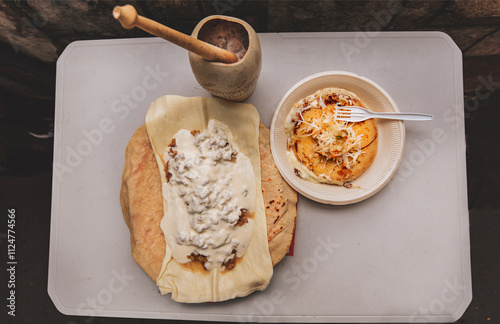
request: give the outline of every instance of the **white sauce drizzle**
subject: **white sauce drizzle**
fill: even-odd
[[[244,210],[251,214],[255,211],[256,197],[256,184],[252,165],[249,159],[234,144],[230,130],[226,125],[216,120],[210,120],[206,131],[193,135],[190,131],[183,129],[174,134],[175,146],[169,154],[170,146],[166,149],[163,158],[171,175],[169,182],[164,184],[164,198],[167,202],[167,214],[162,221],[162,228],[175,260],[181,263],[190,262],[189,255],[202,255],[208,260],[203,264],[207,270],[217,268],[223,270],[225,262],[237,256],[241,257],[245,253],[252,236],[253,226],[253,219],[247,218],[248,222],[240,226],[235,226]]]

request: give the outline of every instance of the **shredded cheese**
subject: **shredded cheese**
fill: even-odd
[[[325,158],[325,168],[327,160],[332,159],[336,165],[342,165],[348,169],[352,167],[356,164],[359,157],[363,153],[361,145],[363,134],[357,135],[353,128],[354,123],[346,122],[338,119],[338,114],[342,107],[338,105],[326,105],[321,91],[319,100],[312,101],[309,97],[303,101],[304,107],[298,109],[298,126],[303,125],[297,133],[297,137],[312,137],[315,141],[315,145],[313,149],[313,153],[310,157],[312,160],[312,155],[321,156]],[[307,121],[303,113],[311,109],[320,109],[321,113],[319,118],[309,118]],[[339,103],[348,105],[352,103],[350,99],[339,97]]]

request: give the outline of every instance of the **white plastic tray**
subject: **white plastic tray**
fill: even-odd
[[[307,322],[453,322],[462,315],[472,299],[467,202],[461,52],[447,35],[435,32],[420,33],[347,33],[259,34],[263,52],[263,69],[255,91],[248,101],[257,107],[264,125],[269,126],[276,106],[286,91],[298,81],[311,74],[331,70],[348,71],[373,80],[388,92],[402,111],[415,111],[434,114],[433,122],[407,122],[405,151],[399,170],[387,186],[374,196],[360,203],[344,206],[329,206],[299,196],[297,227],[294,256],[288,256],[275,267],[275,274],[267,290],[244,298],[222,303],[195,305],[179,304],[159,294],[154,284],[131,257],[128,229],[123,221],[118,197],[126,145],[134,130],[142,124],[150,102],[165,94],[188,96],[210,96],[196,82],[191,72],[186,51],[157,38],[73,42],[67,48],[57,62],[55,147],[48,292],[57,308],[64,314],[77,315],[225,321]]]

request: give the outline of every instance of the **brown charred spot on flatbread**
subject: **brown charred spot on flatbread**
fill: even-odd
[[[193,130],[190,132],[192,136],[196,136],[195,135],[200,133],[200,130]]]
[[[238,153],[237,152],[233,152],[231,155],[231,160],[232,162],[236,162],[236,157]]]
[[[266,205],[266,209],[271,209],[275,211],[277,213],[271,212],[273,216],[274,217],[275,217],[273,224],[275,224],[279,221],[280,217],[279,211],[286,206],[286,201],[282,195],[278,192],[279,193],[275,195],[276,199],[272,199],[268,201]]]
[[[191,254],[187,256],[192,262],[196,262],[199,263],[204,266],[205,264],[208,260],[206,256],[193,252]]]

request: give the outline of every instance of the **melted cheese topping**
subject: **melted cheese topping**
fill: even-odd
[[[362,134],[357,135],[352,126],[355,124],[344,121],[338,119],[338,114],[344,105],[353,105],[352,100],[347,95],[339,94],[338,105],[325,105],[321,92],[318,101],[312,94],[298,102],[290,112],[288,120],[288,131],[291,135],[290,126],[296,128],[303,124],[306,126],[301,128],[296,136],[301,137],[312,137],[315,141],[315,146],[313,152],[335,161],[337,165],[342,165],[348,169],[355,165],[359,156],[364,153],[361,146]],[[310,109],[317,109],[321,110],[321,114],[319,118],[304,118],[303,113]],[[291,123],[292,118],[297,123]],[[312,160],[313,156],[308,157]]]
[[[216,120],[209,120],[208,129],[202,132],[191,132],[182,128],[175,134],[173,144],[165,150],[163,157],[169,174],[169,181],[162,185],[170,187],[163,191],[168,206],[176,206],[167,210],[175,215],[163,218],[166,222],[162,227],[175,260],[181,263],[202,259],[205,269],[210,270],[215,268],[224,270],[230,260],[244,255],[252,237],[253,227],[253,219],[245,217],[254,213],[256,201],[256,192],[255,177],[250,160],[235,145],[229,128],[224,124]],[[244,222],[238,222],[245,216]]]

